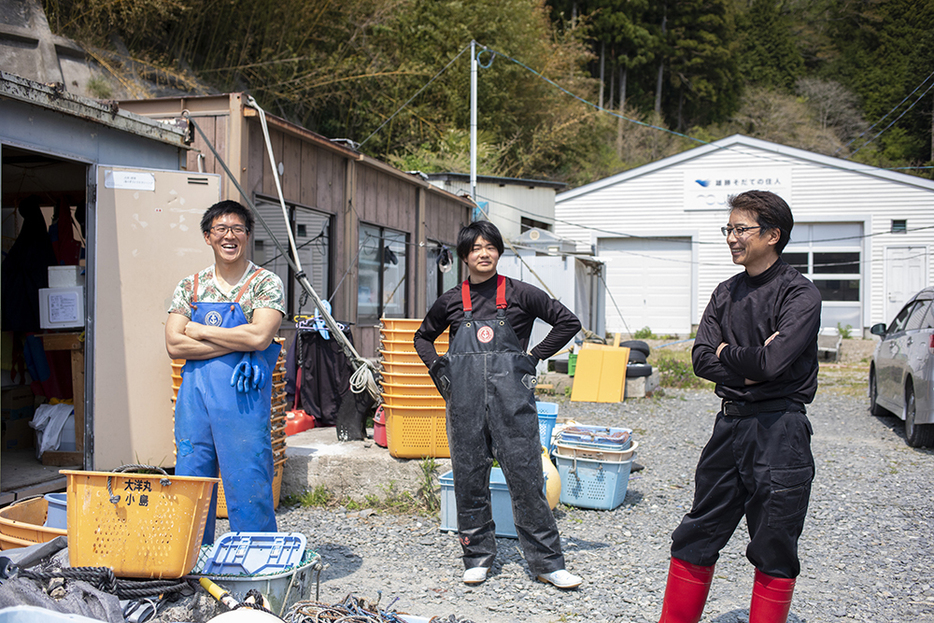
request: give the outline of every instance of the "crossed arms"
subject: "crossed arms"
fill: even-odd
[[[191,321],[188,317],[177,313],[169,313],[165,327],[166,349],[171,358],[178,359],[204,360],[230,353],[263,350],[269,346],[280,327],[282,313],[273,308],[256,308],[253,313],[252,322],[233,327],[214,327]]]

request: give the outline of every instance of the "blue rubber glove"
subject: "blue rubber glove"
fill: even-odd
[[[252,388],[259,390],[265,386],[269,374],[268,365],[261,353],[251,352],[250,355],[252,374]]]
[[[251,353],[245,353],[242,359],[235,367],[231,379],[231,386],[235,387],[239,393],[245,392],[249,390],[249,383],[252,372],[250,357]]]

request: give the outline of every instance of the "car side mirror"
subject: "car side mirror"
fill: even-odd
[[[886,327],[885,323],[879,323],[872,326],[870,330],[871,334],[880,336],[881,337],[885,335],[886,331]]]

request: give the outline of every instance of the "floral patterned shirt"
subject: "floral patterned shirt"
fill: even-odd
[[[271,308],[286,314],[284,288],[279,275],[262,268],[261,273],[251,281],[239,303],[248,322],[252,322],[253,310],[259,308]],[[198,291],[197,300],[204,302],[233,302],[243,284],[258,267],[250,261],[249,269],[244,276],[234,287],[229,294],[225,294],[215,282],[213,265],[198,273]],[[194,274],[183,279],[176,288],[167,313],[177,313],[191,318],[192,314],[191,305]]]

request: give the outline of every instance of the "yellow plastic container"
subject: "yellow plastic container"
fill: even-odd
[[[400,407],[384,404],[383,408],[387,416],[386,430],[387,434],[387,445],[391,456],[398,458],[422,458],[426,457],[449,458],[450,454],[446,432],[445,407]]]
[[[413,334],[420,326],[423,320],[420,318],[380,318],[381,327],[388,330],[401,331],[411,331]]]
[[[380,349],[379,352],[383,361],[395,363],[404,363],[423,364],[422,360],[416,352],[409,352],[386,350]]]
[[[144,578],[178,578],[190,572],[198,558],[213,488],[219,479],[145,474],[61,470],[67,478],[67,513],[69,561],[72,567],[111,567],[117,577]]]
[[[67,534],[66,530],[44,527],[48,512],[48,501],[42,496],[18,501],[0,510],[0,550],[19,548],[50,541],[58,536],[63,536]]]
[[[380,362],[382,370],[390,374],[421,374],[430,379],[427,367],[419,360],[418,362],[398,363],[384,360]]]
[[[385,404],[394,407],[439,407],[444,408],[446,404],[445,400],[439,395],[429,395],[407,394],[397,394],[385,392],[381,395]]]
[[[388,394],[403,396],[426,396],[442,398],[436,387],[432,383],[422,384],[400,384],[384,382],[381,385],[384,396]]]
[[[382,383],[400,385],[434,385],[426,367],[420,372],[389,372],[385,370],[378,372]]]

